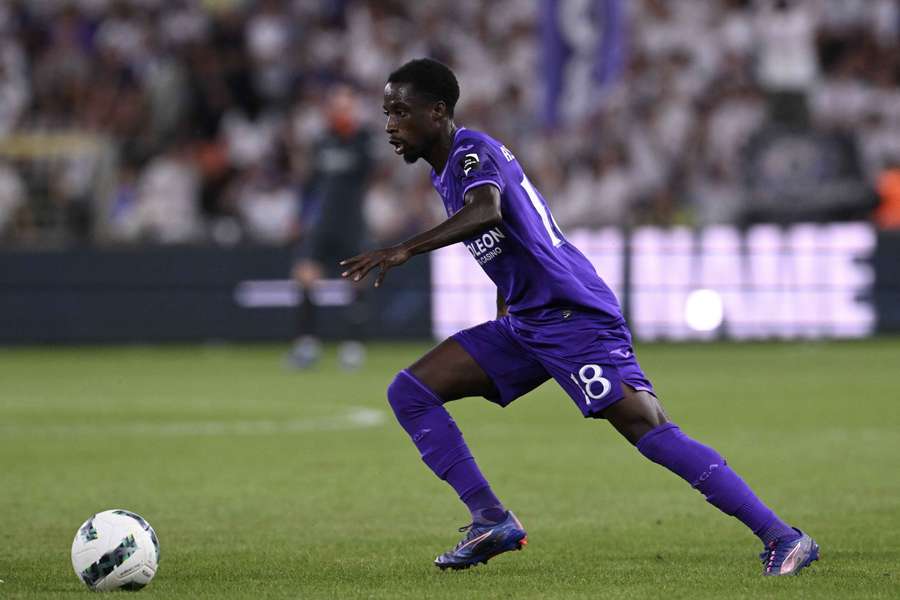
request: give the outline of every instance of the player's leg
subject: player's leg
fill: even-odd
[[[313,300],[311,291],[315,285],[322,277],[323,270],[320,262],[311,258],[301,258],[295,265],[292,271],[292,276],[300,289],[300,297],[297,309],[295,327],[295,340],[290,353],[287,358],[287,362],[290,366],[303,369],[314,365],[319,359],[321,355],[322,344],[318,336],[317,323],[318,319],[317,308]]]
[[[450,438],[449,443],[429,432],[431,444],[445,447],[447,451],[445,468],[436,468],[435,473],[451,485],[471,512],[473,522],[498,522],[505,518],[505,509],[500,501],[494,494],[471,454],[454,422],[442,405],[446,402],[471,396],[494,396],[498,392],[490,378],[467,351],[453,338],[448,338],[412,365],[406,372],[434,394],[430,401],[439,405],[432,412],[432,416],[447,420],[449,425],[445,427],[445,435]]]
[[[684,434],[676,424],[670,422],[655,396],[646,391],[638,391],[623,381],[622,386],[623,398],[606,409],[599,415],[606,419],[648,459],[665,467],[682,478],[706,497],[707,501],[725,513],[739,519],[761,539],[766,549],[762,556],[766,575],[794,574],[818,558],[818,547],[812,539],[783,521],[759,499],[742,478],[729,467],[725,459],[714,449],[698,442]]]
[[[356,370],[364,364],[366,356],[365,344],[369,336],[369,323],[370,319],[369,308],[366,301],[366,291],[372,283],[368,282],[355,282],[339,277],[344,268],[339,265],[342,260],[360,254],[364,248],[361,237],[344,233],[335,240],[330,249],[333,253],[326,263],[325,276],[332,281],[328,282],[345,295],[344,304],[341,308],[342,317],[340,320],[341,326],[338,332],[338,342],[337,353],[339,365],[346,370]]]
[[[679,475],[704,495],[711,504],[742,521],[763,540],[768,549],[768,568],[771,573],[795,572],[817,557],[817,547],[811,539],[785,523],[760,501],[747,485],[716,451],[691,439],[669,420],[654,394],[652,385],[643,373],[636,359],[628,330],[624,326],[610,328],[583,315],[576,315],[550,326],[545,325],[528,336],[540,342],[538,356],[556,380],[568,393],[585,416],[605,418],[646,457]],[[788,556],[801,559],[797,562],[785,561]]]
[[[496,395],[497,391],[494,383],[472,356],[465,350],[455,338],[450,337],[431,350],[406,370],[426,385],[445,402],[467,397],[490,396]]]
[[[470,396],[483,396],[504,405],[547,379],[548,375],[536,362],[524,356],[520,348],[510,346],[497,322],[490,322],[463,332],[443,342],[407,369],[400,372],[388,388],[388,398],[395,415],[418,449],[422,459],[437,476],[450,484],[472,513],[472,523],[465,538],[452,550],[438,557],[435,563],[442,568],[465,568],[503,552],[521,547],[525,542],[525,531],[514,515],[506,509],[494,493],[471,454],[459,429],[443,405],[449,401]],[[495,358],[500,364],[491,363]]]
[[[631,444],[637,444],[639,440],[652,430],[669,422],[668,418],[657,399],[654,395],[644,390],[637,390],[622,381],[621,385],[623,398],[604,410],[601,414],[602,418],[607,419]]]
[[[368,340],[370,316],[366,300],[363,282],[353,282],[344,280],[339,282],[344,285],[349,296],[348,304],[343,307],[344,318],[342,322],[338,347],[338,363],[344,370],[351,371],[361,368],[365,362],[366,356],[366,349],[365,344]]]
[[[435,474],[453,487],[472,514],[473,522],[502,520],[505,513],[502,503],[496,498],[465,443],[462,434],[443,405],[449,401],[470,396],[491,396],[497,394],[493,382],[467,351],[453,338],[449,338],[433,349],[407,369],[399,372],[388,389],[388,399],[400,424],[407,432],[418,449],[422,459]]]
[[[388,391],[389,400],[399,420],[419,449],[423,460],[440,478],[449,482],[473,514],[473,522],[489,522],[506,513],[478,468],[458,429],[442,404],[464,397],[481,396],[504,406],[548,379],[550,375],[509,334],[507,321],[500,320],[487,322],[460,332],[440,344],[407,369],[398,374]]]

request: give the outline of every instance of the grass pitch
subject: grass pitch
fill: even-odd
[[[717,448],[775,511],[812,533],[822,547],[822,559],[797,578],[762,578],[756,555],[761,545],[739,522],[718,512],[678,478],[644,459],[605,423],[586,420],[551,382],[504,410],[474,398],[449,405],[495,491],[521,517],[529,532],[529,547],[465,572],[439,572],[430,561],[457,541],[468,514],[449,488],[430,474],[389,412],[383,394],[394,372],[416,359],[426,346],[382,345],[371,347],[369,364],[359,373],[341,373],[331,355],[316,371],[299,373],[282,368],[282,347],[211,346],[132,348],[6,349],[0,355],[0,598],[76,598],[90,594],[70,568],[69,549],[77,527],[92,513],[109,508],[128,508],[146,517],[156,529],[162,546],[161,570],[141,598],[749,598],[899,598],[900,587],[900,339],[884,339],[861,343],[639,346],[639,356],[671,417],[689,434]]]

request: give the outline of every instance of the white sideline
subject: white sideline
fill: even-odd
[[[115,435],[207,436],[224,435],[252,435],[291,434],[305,432],[347,430],[359,429],[378,426],[385,421],[384,413],[378,410],[354,406],[350,411],[342,415],[288,420],[189,421],[165,422],[157,423],[135,422],[95,424],[0,425],[0,437],[12,436],[51,435],[81,435],[92,434]]]

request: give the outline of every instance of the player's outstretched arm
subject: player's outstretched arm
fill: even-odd
[[[471,189],[465,195],[463,208],[439,225],[408,240],[393,247],[375,250],[341,261],[340,265],[347,268],[341,276],[357,281],[361,280],[373,269],[378,267],[379,271],[374,286],[379,287],[389,269],[405,263],[410,257],[452,244],[467,239],[484,230],[499,224],[502,219],[499,190],[494,185],[482,185]]]

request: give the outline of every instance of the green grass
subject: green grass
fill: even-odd
[[[437,572],[430,560],[455,543],[468,514],[447,486],[432,476],[388,411],[383,392],[394,372],[412,362],[426,347],[411,345],[376,346],[362,372],[348,375],[335,368],[332,356],[314,373],[284,371],[279,347],[214,346],[39,349],[5,349],[0,354],[0,598],[75,598],[89,593],[72,572],[68,553],[76,529],[92,512],[127,507],[152,522],[163,546],[160,572],[141,598],[697,598],[899,598],[900,587],[900,339],[882,339],[858,344],[642,345],[638,353],[671,417],[689,434],[717,448],[773,508],[814,535],[822,547],[822,560],[795,579],[763,579],[756,556],[760,545],[735,519],[721,515],[677,477],[646,461],[604,422],[587,421],[553,384],[547,384],[505,410],[472,398],[450,406],[497,494],[516,511],[530,531],[527,551],[500,556],[486,566],[463,572]],[[344,417],[360,408],[382,412],[383,423],[357,427]]]

